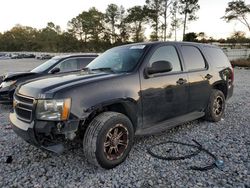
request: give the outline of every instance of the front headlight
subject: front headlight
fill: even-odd
[[[15,81],[5,81],[1,83],[0,88],[4,88],[15,84],[16,83],[16,79]]]
[[[42,120],[43,120],[62,121],[67,120],[69,116],[70,112],[71,103],[71,99],[69,97],[68,99],[52,100],[38,100],[36,110],[36,118]]]

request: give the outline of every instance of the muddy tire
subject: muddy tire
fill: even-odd
[[[208,105],[205,111],[205,115],[204,119],[208,121],[215,122],[219,122],[224,114],[225,108],[225,97],[223,93],[219,90],[213,89],[211,94],[210,97]]]
[[[90,163],[96,166],[100,166],[100,167],[108,169],[113,168],[121,163],[125,160],[129,153],[132,147],[134,138],[134,131],[133,126],[129,118],[124,115],[120,113],[114,112],[104,112],[95,117],[91,122],[88,127],[84,135],[83,142],[83,148],[85,156]]]

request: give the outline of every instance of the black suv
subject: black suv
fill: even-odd
[[[164,42],[152,42],[126,45],[110,49],[90,63],[83,71],[74,74],[62,75],[41,79],[20,85],[14,96],[14,112],[9,115],[15,132],[28,142],[40,148],[59,153],[63,151],[63,145],[64,141],[82,137],[83,143],[83,148],[86,158],[93,164],[107,169],[112,168],[124,161],[132,146],[135,135],[151,134],[162,131],[185,122],[200,118],[215,122],[219,121],[224,113],[226,99],[232,97],[234,73],[229,61],[221,49],[215,46],[194,43]]]
[[[57,56],[49,60],[37,67],[30,71],[26,72],[18,72],[8,73],[1,77],[0,80],[0,103],[12,103],[13,97],[14,92],[18,84],[28,80],[40,77],[57,73],[63,73],[80,70],[89,64],[92,60],[96,58],[98,56],[95,54],[84,54],[80,55],[69,55]]]

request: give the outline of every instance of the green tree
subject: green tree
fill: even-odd
[[[248,15],[250,14],[250,10],[249,6],[247,6],[243,0],[236,0],[228,3],[228,6],[225,11],[225,15],[222,17],[225,21],[229,22],[234,20],[238,21],[247,27],[250,32],[250,24],[248,20]]]
[[[104,14],[97,10],[97,9],[93,7],[88,10],[90,11],[84,11],[80,14],[68,22],[68,31],[74,35],[77,38],[86,43],[91,40],[96,42],[99,41],[100,38],[103,30],[104,30],[104,21],[103,23],[104,18]]]
[[[172,32],[174,32],[174,36],[176,42],[177,39],[177,30],[181,27],[182,23],[182,19],[178,17],[178,2],[179,1],[175,0],[173,3],[171,11],[171,27],[169,35],[170,37],[172,36]]]
[[[91,24],[89,26],[90,32],[90,39],[95,42],[98,42],[101,37],[101,34],[103,37],[104,23],[104,14],[96,9],[94,6],[93,8],[89,9],[89,14],[90,22]]]
[[[152,27],[153,27],[153,31],[151,35],[151,40],[158,40],[162,38],[165,42],[167,38],[170,37],[170,34],[167,34],[168,26],[171,25],[172,25],[171,20],[169,20],[169,19],[173,13],[173,9],[175,9],[176,3],[177,0],[146,0],[147,14],[148,17]],[[173,28],[170,28],[169,32],[172,33],[171,30]]]
[[[56,33],[60,34],[61,33],[61,29],[59,25],[56,25],[52,22],[48,22],[47,24],[47,28],[48,28],[55,31]]]
[[[10,30],[2,34],[1,39],[1,43],[0,45],[2,50],[9,51],[24,51],[37,48],[36,47],[36,44],[35,39],[37,34],[37,30],[33,28],[19,25],[17,25]]]
[[[187,22],[188,21],[194,21],[198,19],[199,18],[195,15],[196,13],[200,8],[199,4],[198,3],[199,0],[179,0],[179,11],[181,15],[184,15],[183,24],[183,41],[184,39],[186,30]]]
[[[163,8],[163,0],[146,0],[147,15],[151,23],[151,25],[153,28],[153,32],[151,34],[151,40],[159,40],[159,31],[161,26],[160,21],[160,16],[161,16],[164,9]]]
[[[174,0],[163,0],[163,18],[164,22],[162,26],[163,30],[163,40],[166,41],[167,37],[167,29],[168,25],[167,21],[169,17],[173,14],[173,10],[174,10],[176,5]],[[171,6],[172,4],[172,8]]]
[[[119,34],[117,38],[118,45],[120,43],[127,43],[128,39],[129,39],[128,26],[126,22],[126,17],[127,17],[125,8],[122,6],[119,7],[119,12],[118,21],[117,28],[119,32]]]
[[[129,9],[128,10],[128,16],[126,18],[126,22],[129,23],[130,27],[130,31],[132,35],[132,40],[135,42],[139,42],[143,41],[145,37],[143,31],[144,33],[145,28],[143,27],[143,23],[146,21],[145,10],[146,9],[141,6],[135,6]]]
[[[235,33],[234,31],[228,39],[227,37],[227,42],[232,43],[246,43],[250,41],[246,38],[246,33],[245,33],[241,31],[235,31]]]
[[[58,30],[55,29],[55,25],[51,22],[49,22],[46,27],[46,28],[41,29],[38,33],[36,39],[36,41],[39,47],[42,51],[48,51],[56,52],[58,51],[58,47],[59,35]]]
[[[206,43],[208,41],[206,39],[207,37],[205,33],[206,32],[199,32],[197,35],[198,40],[203,43]]]
[[[197,39],[198,35],[196,33],[192,32],[185,34],[184,37],[183,41],[195,42],[199,41]]]
[[[115,4],[109,4],[106,10],[105,15],[105,19],[106,23],[110,24],[111,26],[111,31],[112,41],[110,42],[114,43],[116,40],[116,35],[115,31],[116,25],[118,21],[120,12],[119,11],[119,7]]]
[[[90,15],[88,11],[83,11],[83,12],[74,18],[70,19],[72,20],[68,22],[68,31],[71,33],[77,38],[86,43],[88,41],[90,33],[90,28],[92,24]]]
[[[80,47],[80,43],[79,40],[76,39],[72,34],[72,33],[67,32],[63,32],[60,36],[59,34],[58,47],[58,52],[76,52],[81,51]]]

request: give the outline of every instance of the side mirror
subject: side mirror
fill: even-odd
[[[170,72],[173,68],[171,63],[167,61],[157,61],[153,63],[152,62],[152,66],[147,68],[146,70],[147,74],[150,74],[148,75],[152,74],[161,73]]]
[[[54,74],[60,72],[60,68],[56,67],[51,70],[51,74]]]

